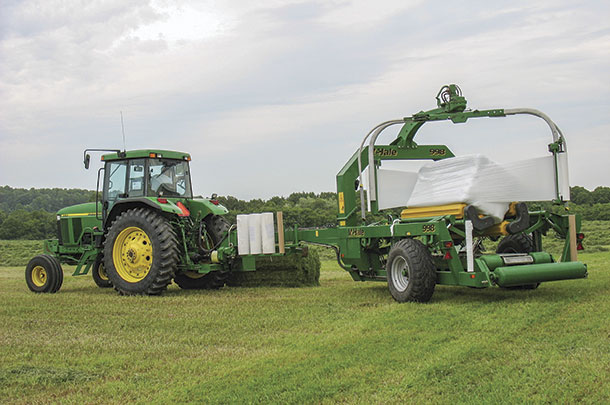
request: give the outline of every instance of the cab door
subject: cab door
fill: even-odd
[[[103,194],[102,199],[102,214],[105,223],[106,218],[116,201],[127,196],[126,188],[127,184],[127,160],[115,161],[106,162]]]

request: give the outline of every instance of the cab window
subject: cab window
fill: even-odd
[[[127,161],[115,161],[107,163],[107,180],[106,194],[104,200],[110,203],[114,203],[119,198],[124,197],[126,187]]]
[[[153,196],[176,197],[192,197],[189,167],[187,161],[172,159],[161,159],[149,158],[148,181],[148,195]]]
[[[128,195],[130,197],[140,197],[145,195],[145,168],[144,159],[134,159],[129,161],[129,172]]]

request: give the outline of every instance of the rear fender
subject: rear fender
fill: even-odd
[[[105,221],[105,228],[108,228],[116,218],[123,212],[127,210],[141,207],[156,210],[164,213],[177,215],[182,213],[182,211],[175,203],[167,199],[167,203],[159,203],[156,198],[147,198],[143,197],[141,198],[134,198],[117,201],[112,207]]]
[[[215,215],[224,215],[229,212],[227,208],[222,205],[218,203],[212,202],[217,200],[199,199],[190,199],[185,202],[185,204],[191,213],[191,215],[194,217],[204,218],[210,214]]]

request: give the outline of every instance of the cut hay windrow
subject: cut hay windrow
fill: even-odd
[[[312,249],[304,248],[305,255],[299,254],[294,254],[283,256],[273,256],[257,258],[256,263],[257,271],[241,272],[233,272],[227,281],[227,285],[232,286],[252,287],[261,286],[299,287],[306,286],[318,286],[320,274],[320,261],[318,252]]]

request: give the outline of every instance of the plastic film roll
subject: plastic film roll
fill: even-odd
[[[275,239],[274,220],[273,213],[267,212],[261,214],[261,221],[262,243],[262,250],[263,254],[270,254],[275,253]]]
[[[249,246],[250,254],[262,254],[262,214],[250,214],[248,219],[249,239]]]
[[[249,215],[240,214],[236,216],[237,222],[237,232],[238,254],[241,255],[246,255],[250,253],[250,245],[249,240],[250,240],[248,223]]]

